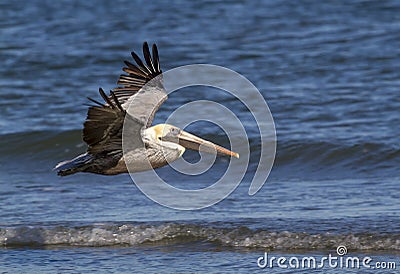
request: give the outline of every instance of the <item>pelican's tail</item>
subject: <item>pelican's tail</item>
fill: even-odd
[[[75,158],[71,160],[68,160],[58,163],[53,170],[57,171],[57,175],[61,176],[65,176],[69,175],[86,170],[87,167],[90,163],[93,158],[94,157],[87,153],[80,155]]]

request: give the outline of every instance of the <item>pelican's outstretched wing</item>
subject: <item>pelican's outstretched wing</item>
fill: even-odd
[[[131,54],[137,65],[125,61],[126,67],[122,69],[129,75],[121,75],[118,81],[124,87],[118,87],[112,90],[108,96],[104,92],[100,87],[99,92],[105,102],[104,104],[90,98],[87,98],[96,104],[90,106],[88,112],[83,131],[83,139],[88,145],[88,152],[93,153],[116,153],[122,151],[122,131],[125,118],[128,116],[133,123],[132,139],[137,141],[138,145],[142,144],[141,133],[141,128],[150,126],[154,118],[155,113],[163,102],[167,99],[167,95],[162,85],[161,72],[159,62],[157,47],[153,44],[151,57],[148,45],[145,41],[143,45],[143,52],[146,65],[133,51]],[[148,88],[146,83],[153,79]],[[161,75],[155,79],[154,79],[157,75]]]
[[[93,102],[97,104],[90,106],[87,114],[87,118],[84,124],[83,135],[83,139],[88,145],[88,152],[92,153],[92,154],[122,151],[122,130],[126,112],[119,103],[117,98],[116,103],[115,103],[109,99],[102,89],[100,87],[99,92],[107,104],[103,104],[94,100],[89,98]]]
[[[147,128],[152,124],[156,111],[167,98],[167,94],[163,86],[157,46],[153,43],[152,50],[152,54],[150,54],[150,50],[147,42],[144,42],[143,47],[143,54],[145,63],[140,59],[136,53],[132,52],[131,54],[136,64],[136,65],[126,60],[123,70],[128,75],[121,75],[117,83],[123,86],[113,89],[114,94],[118,99],[124,109],[133,117],[144,123]],[[113,100],[112,95],[109,99]]]

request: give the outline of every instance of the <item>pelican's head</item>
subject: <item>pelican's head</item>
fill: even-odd
[[[149,128],[145,131],[151,131],[152,139],[156,142],[161,144],[167,147],[180,149],[180,156],[185,152],[185,148],[198,151],[202,151],[213,154],[233,156],[234,157],[239,158],[239,154],[231,151],[215,144],[211,142],[200,138],[194,135],[189,133],[182,130],[177,127],[167,124],[159,124]]]

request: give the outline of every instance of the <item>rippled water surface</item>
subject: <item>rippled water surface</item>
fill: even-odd
[[[0,246],[0,271],[19,272],[172,272],[251,272],[257,270],[257,258],[269,249],[277,255],[304,254],[322,256],[330,251],[334,255],[337,245],[346,245],[350,252],[399,262],[400,240],[400,148],[399,143],[400,127],[400,5],[398,1],[254,1],[250,2],[234,1],[153,2],[120,0],[91,2],[73,1],[4,1],[0,3]],[[200,87],[186,88],[173,93],[157,114],[155,123],[162,123],[173,110],[185,103],[202,99],[218,102],[232,110],[242,121],[249,136],[251,161],[243,182],[229,197],[217,205],[197,211],[177,211],[160,206],[142,194],[127,175],[107,177],[83,173],[59,179],[52,170],[55,164],[85,151],[81,136],[82,124],[86,116],[86,97],[99,98],[97,88],[112,89],[121,71],[123,60],[129,59],[131,50],[139,51],[144,40],[158,45],[163,71],[182,65],[204,63],[224,66],[245,75],[260,91],[271,109],[277,131],[277,157],[271,174],[261,191],[254,196],[248,196],[248,188],[258,163],[260,140],[254,119],[245,107],[233,97],[221,91]],[[211,171],[201,176],[179,176],[166,166],[158,173],[178,187],[196,189],[210,185],[226,169],[227,159],[219,157]],[[196,122],[189,128],[192,133],[228,147],[226,136],[220,128]],[[184,158],[195,161],[199,155],[188,152]],[[334,273],[333,269],[326,268],[320,273]]]

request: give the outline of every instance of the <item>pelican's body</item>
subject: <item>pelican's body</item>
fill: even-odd
[[[108,97],[100,87],[99,91],[105,102],[104,104],[89,98],[95,105],[90,106],[84,126],[83,133],[83,139],[88,145],[87,152],[72,159],[60,163],[54,168],[61,177],[79,172],[87,172],[106,175],[113,175],[130,172],[138,172],[161,167],[178,159],[184,153],[186,148],[238,157],[238,154],[188,133],[172,125],[162,124],[151,126],[156,111],[167,98],[167,95],[162,84],[162,76],[159,63],[157,47],[153,45],[151,54],[146,41],[143,46],[143,53],[146,64],[132,51],[132,56],[138,65],[125,61],[127,67],[123,68],[127,75],[121,75],[117,83],[122,85],[111,91]],[[122,143],[123,127],[128,128],[128,137]]]

